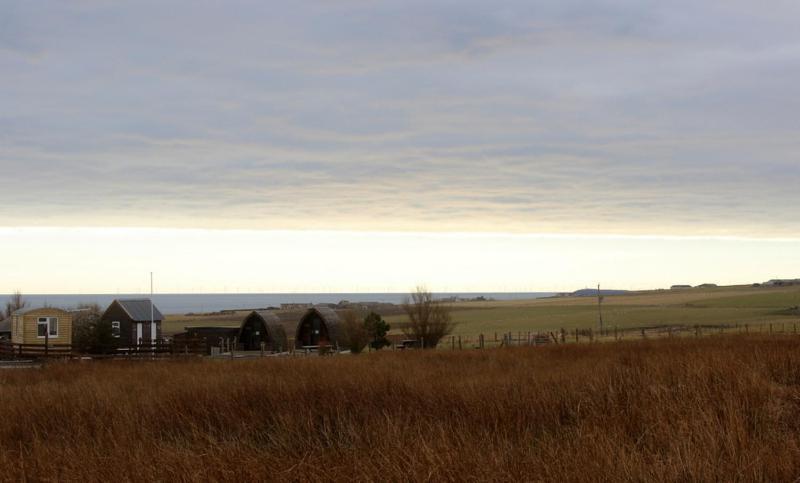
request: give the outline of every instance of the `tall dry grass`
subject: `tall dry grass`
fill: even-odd
[[[747,481],[790,481],[800,475],[800,338],[727,337],[456,352],[415,352],[284,360],[56,364],[37,371],[3,371],[0,375],[0,475],[7,480],[295,480],[386,480]]]

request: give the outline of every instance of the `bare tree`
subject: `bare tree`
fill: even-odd
[[[72,314],[73,331],[81,326],[97,322],[100,318],[102,314],[102,310],[98,303],[79,303]]]
[[[420,286],[406,298],[402,306],[409,319],[408,324],[402,329],[405,335],[418,341],[426,348],[436,348],[441,339],[451,333],[455,326],[451,318],[451,307],[443,302],[435,300],[432,293],[425,288]]]
[[[352,310],[346,310],[340,314],[342,322],[341,325],[343,333],[343,340],[344,344],[352,353],[356,354],[360,353],[369,342],[369,334],[365,326],[356,311]]]
[[[101,321],[102,311],[99,305],[95,303],[81,303],[73,313],[73,338],[72,343],[74,348],[81,352],[95,354],[103,354],[115,352],[120,341],[115,337],[111,321]]]
[[[9,299],[6,303],[5,313],[5,317],[8,318],[15,312],[22,309],[27,306],[27,301],[24,300],[21,292],[18,289]]]

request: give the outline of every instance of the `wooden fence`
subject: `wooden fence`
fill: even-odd
[[[183,339],[179,341],[169,341],[159,340],[152,342],[143,342],[134,347],[122,348],[111,347],[107,348],[96,348],[92,351],[86,353],[78,351],[69,344],[18,344],[7,341],[0,341],[0,359],[34,359],[51,358],[70,359],[81,358],[104,359],[143,359],[168,358],[203,355],[207,354],[206,343],[205,339]]]
[[[30,358],[56,358],[71,357],[72,353],[72,347],[68,344],[13,344],[7,341],[0,341],[0,358],[5,359]]]
[[[800,322],[780,323],[711,325],[664,325],[630,328],[608,327],[601,329],[570,329],[562,328],[550,330],[495,332],[488,334],[466,335],[450,335],[439,341],[438,348],[452,350],[479,349],[520,346],[535,346],[555,344],[606,342],[655,338],[711,336],[725,334],[747,334],[800,335]],[[426,347],[425,340],[402,343],[392,344],[395,349]]]

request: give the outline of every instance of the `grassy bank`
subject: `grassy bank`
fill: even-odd
[[[604,297],[603,316],[606,327],[633,328],[663,325],[753,325],[800,322],[800,312],[787,310],[800,304],[800,287],[783,287],[773,288],[748,286],[668,291],[637,292],[626,295]],[[598,327],[597,299],[593,297],[558,297],[538,300],[464,303],[454,305],[453,318],[457,325],[456,334],[471,336],[484,333],[566,329],[585,329]],[[388,316],[387,321],[396,326],[405,321],[405,316]]]
[[[55,364],[40,370],[1,372],[0,464],[7,480],[194,480],[198,479],[363,480],[599,480],[789,481],[800,472],[800,337],[725,336],[704,338],[454,352],[390,352],[353,357],[142,363],[97,363]]]
[[[603,304],[603,315],[607,327],[632,328],[663,325],[709,326],[720,325],[734,325],[789,324],[800,322],[800,311],[788,310],[800,304],[800,287],[761,287],[739,286],[688,290],[637,292],[626,295],[606,297]],[[547,299],[456,303],[453,307],[453,318],[457,325],[454,334],[474,337],[481,333],[492,336],[494,332],[546,331],[564,328],[569,330],[594,328],[598,326],[597,300],[592,297],[558,297]],[[222,326],[239,327],[247,312],[232,314],[196,315],[169,315],[164,324],[164,331],[168,335],[183,331],[185,326]],[[283,313],[287,332],[292,337],[302,311]],[[394,314],[383,314],[388,322],[398,329],[407,319],[398,308]]]

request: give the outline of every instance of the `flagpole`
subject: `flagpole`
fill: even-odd
[[[151,339],[153,338],[152,336],[154,324],[154,304],[153,297],[154,293],[153,284],[153,272],[150,272],[151,298],[150,300],[151,304]],[[153,339],[152,343],[156,342]]]

